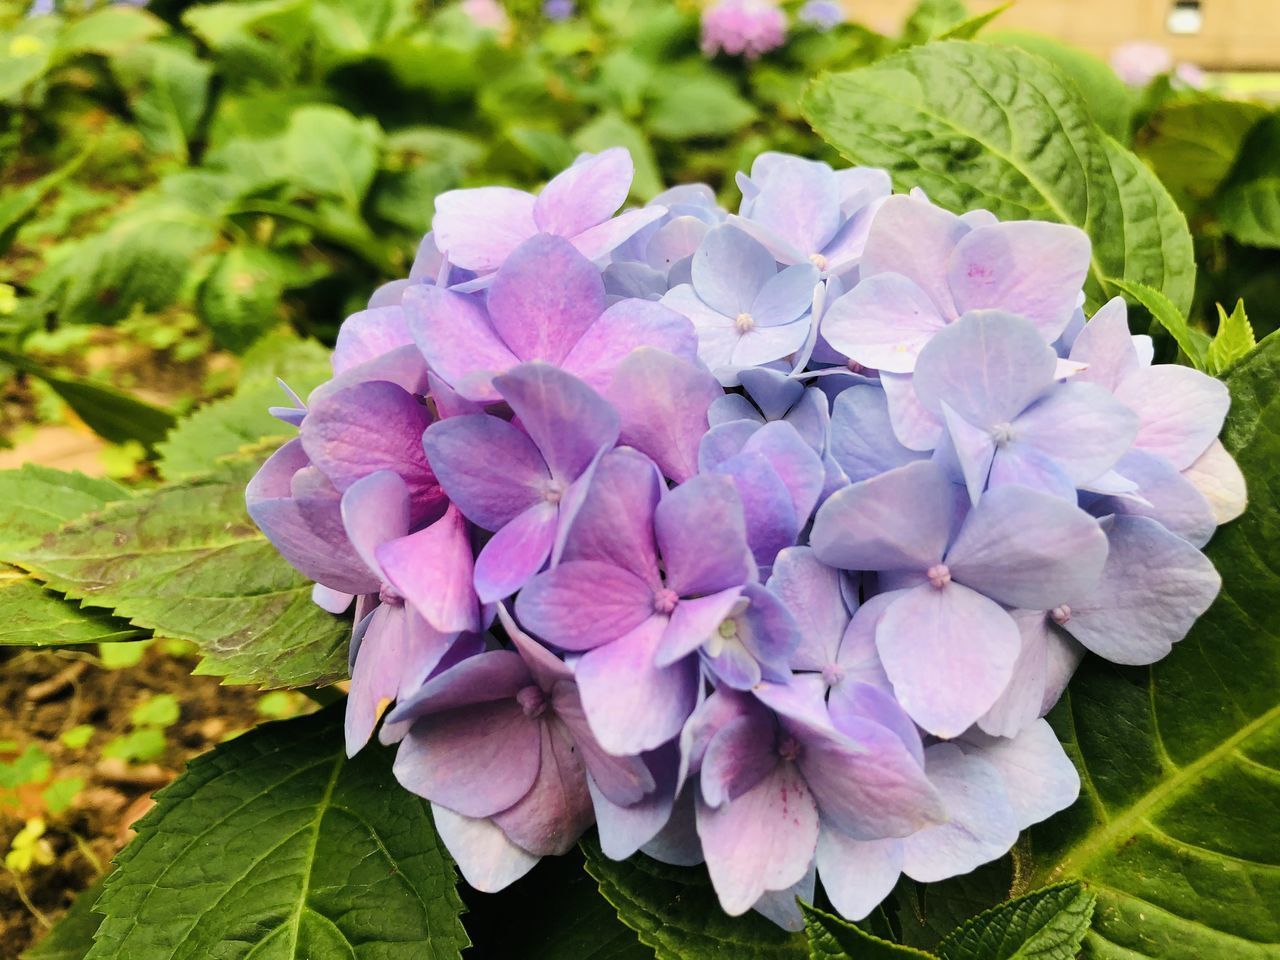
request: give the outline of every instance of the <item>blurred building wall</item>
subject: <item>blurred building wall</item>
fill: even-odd
[[[1020,0],[994,23],[991,29],[1027,29],[1041,32],[1069,41],[1105,58],[1119,44],[1132,40],[1155,41],[1169,48],[1178,61],[1188,61],[1209,69],[1280,69],[1280,0],[1200,0],[1196,2],[1169,0]],[[874,27],[896,30],[917,0],[846,0],[851,16]],[[1168,26],[1175,7],[1180,7],[1176,19],[1188,25],[1199,19],[1199,32],[1183,35],[1171,33]],[[969,7],[978,13],[999,5],[991,0],[970,0]]]

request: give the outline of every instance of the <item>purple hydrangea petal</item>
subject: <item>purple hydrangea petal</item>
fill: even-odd
[[[708,417],[711,427],[745,421],[758,425],[763,424],[765,419],[753,403],[744,396],[737,394],[727,394],[714,401],[708,410]],[[714,462],[718,462],[738,451],[742,444],[738,444],[736,449],[717,458]]]
[[[1000,606],[980,593],[955,582],[938,589],[929,584],[918,585],[895,600],[885,611],[876,630],[877,650],[900,703],[919,725],[939,737],[954,737],[965,730],[989,709],[1007,685],[1021,645],[1016,625]]]
[[[1072,344],[1069,359],[1086,364],[1087,368],[1077,375],[1076,379],[1096,384],[1114,392],[1124,380],[1139,370],[1141,364],[1128,326],[1126,302],[1117,296],[1101,307],[1083,328]]]
[[[578,378],[545,363],[536,362],[523,364],[493,382],[512,410],[524,431],[531,437],[544,459],[553,479],[568,483],[580,476],[601,451],[612,447],[618,436],[619,422],[617,414],[598,394]]]
[[[539,231],[564,237],[572,237],[608,219],[623,205],[630,190],[634,167],[630,154],[625,148],[615,147],[596,154],[584,154],[575,163],[548,182],[538,196],[532,213]]]
[[[667,586],[681,597],[703,595],[739,586],[755,578],[756,570],[748,549],[740,499],[731,480],[720,476],[702,475],[682,484],[665,497],[655,510],[654,524],[657,541],[665,566]]]
[[[397,473],[387,470],[380,470],[361,478],[344,493],[341,504],[342,519],[350,541],[365,564],[382,579],[386,579],[376,555],[379,546],[405,536],[410,528],[411,506],[408,487]]]
[[[891,372],[908,373],[912,371],[921,350],[946,324],[937,307],[925,292],[908,278],[897,274],[887,273],[865,278],[851,290],[831,303],[822,318],[821,333],[828,343],[841,353],[869,367]]]
[[[880,378],[888,403],[891,424],[895,435],[904,446],[915,451],[931,451],[937,446],[943,430],[943,423],[939,415],[925,408],[916,393],[911,375],[884,373]]]
[[[1021,486],[1048,494],[1073,504],[1077,501],[1076,486],[1069,475],[1056,460],[1042,450],[1020,442],[1011,442],[996,450],[991,466],[988,482],[991,488],[1012,485]]]
[[[929,296],[939,314],[946,320],[954,319],[958,314],[951,296],[947,275],[949,260],[957,244],[971,229],[960,218],[916,196],[898,195],[890,197],[881,205],[872,222],[860,265],[860,273],[863,279],[885,273],[900,274],[913,282]]]
[[[773,745],[777,734],[774,720],[769,713],[758,706],[724,723],[707,744],[700,771],[701,796],[710,807],[720,807],[737,799],[771,774],[780,762]]]
[[[629,571],[655,591],[661,586],[653,526],[653,514],[662,493],[661,479],[652,462],[634,451],[616,450],[605,455],[601,460],[589,489],[574,520],[562,553],[562,560],[587,560],[604,562]]]
[[[694,363],[698,355],[698,339],[687,317],[658,303],[635,300],[625,300],[608,307],[578,341],[564,359],[563,367],[602,393],[608,390],[619,364],[634,351],[642,347],[650,347]]]
[[[1018,442],[1037,448],[1060,465],[1075,485],[1079,486],[1098,477],[1111,468],[1130,447],[1138,434],[1138,418],[1100,386],[1086,382],[1071,382],[1057,386],[1017,416],[1014,424],[1014,436]]]
[[[890,692],[868,683],[845,679],[832,688],[828,708],[834,727],[844,735],[856,738],[862,727],[861,721],[869,721],[893,733],[919,765],[923,766],[923,744],[917,727]]]
[[[791,265],[768,279],[755,297],[747,311],[758,326],[773,327],[792,323],[811,310],[814,294],[814,289],[819,280],[819,271],[809,263]]]
[[[967,755],[955,744],[939,743],[926,749],[926,768],[930,780],[937,788],[946,806],[948,822],[911,835],[903,841],[903,872],[919,882],[933,882],[966,873],[1008,851],[1017,840],[1019,830],[1017,818],[1004,783],[996,769],[976,756]]]
[[[875,634],[882,616],[897,596],[895,591],[871,596],[857,608],[842,635],[835,658],[824,666],[834,663],[838,669],[832,689],[832,702],[836,699],[840,686],[847,682],[870,685],[888,694],[892,694],[892,687],[885,672],[876,647]]]
[[[896,437],[891,424],[887,399],[883,390],[871,385],[855,385],[844,390],[836,398],[831,412],[829,446],[830,453],[850,481],[856,483],[921,458],[922,454],[907,448]]]
[[[1031,609],[1048,609],[1088,592],[1098,581],[1107,553],[1106,535],[1094,519],[1071,503],[1024,487],[1006,486],[988,491],[967,518],[945,558],[952,577],[1004,604]]]
[[[770,172],[751,207],[751,219],[782,239],[803,258],[822,252],[841,224],[840,209],[840,185],[828,164],[796,157],[784,157]]]
[[[977,756],[996,769],[1000,776],[1013,809],[1016,828],[1023,829],[1044,820],[1074,803],[1080,792],[1080,776],[1047,721],[1037,720],[1013,739],[996,739],[971,734],[958,744],[962,749]]]
[[[330,613],[340,615],[350,608],[354,599],[354,595],[329,588],[320,583],[315,583],[312,588],[311,597],[313,603]]]
[[[628,570],[598,561],[575,560],[561,562],[558,566],[533,578],[518,595],[515,609],[520,621],[532,632],[557,647],[567,650],[587,650],[605,645],[626,635],[654,615],[654,589]]]
[[[785,421],[774,421],[763,426],[744,443],[743,452],[757,454],[764,458],[783,482],[792,500],[796,518],[802,526],[806,523],[816,506],[823,489],[825,477],[821,459],[793,426]]]
[[[789,610],[797,625],[801,641],[789,660],[793,670],[820,671],[835,660],[839,645],[850,618],[839,583],[840,573],[835,569],[819,561],[811,548],[805,546],[785,548],[776,556],[767,587]]]
[[[993,431],[974,426],[943,400],[942,405],[943,420],[947,429],[946,439],[950,442],[944,448],[949,454],[953,454],[969,494],[971,503],[977,503],[991,478],[992,466],[997,454],[997,442]],[[1071,496],[1074,497],[1074,488],[1070,488]],[[1007,447],[1000,452],[1006,452]]]
[[[454,417],[433,423],[422,438],[421,444],[443,490],[467,518],[483,529],[494,531],[500,529],[529,507],[542,501],[551,477],[542,455],[528,435],[506,421],[482,413]]]
[[[726,224],[710,230],[694,255],[692,266],[693,289],[703,302],[719,313],[731,318],[750,313],[757,296],[768,281],[778,273],[772,253],[756,240],[737,228]]]
[[[734,351],[741,336],[735,327],[734,318],[713,309],[701,300],[691,285],[681,283],[662,296],[661,304],[687,318],[696,332],[699,358],[713,370],[732,365]]]
[[[578,752],[589,775],[592,789],[613,804],[627,806],[641,803],[658,788],[653,774],[642,756],[618,756],[607,752],[600,746],[591,730],[575,682],[562,680],[556,684],[552,693],[552,706],[557,716],[572,733]],[[675,759],[672,755],[669,776],[670,784],[674,785]],[[669,790],[666,800],[668,808],[673,798],[673,792]]]
[[[903,855],[901,839],[894,838],[866,841],[856,840],[832,828],[824,827],[820,835],[816,854],[818,871],[825,891],[832,904],[841,915],[855,921],[868,916],[891,892],[900,875]]]
[[[816,867],[812,862],[804,877],[795,884],[782,890],[766,891],[754,905],[752,909],[783,929],[796,934],[805,929],[805,921],[800,902],[809,903],[813,902],[816,889]]]
[[[432,804],[433,816],[437,832],[456,863],[463,877],[472,888],[487,893],[496,893],[518,880],[530,871],[540,859],[512,842],[501,829],[485,818],[469,818],[436,804]]]
[[[722,908],[732,917],[747,912],[768,890],[782,890],[802,881],[816,850],[818,833],[818,810],[804,780],[793,764],[777,764],[769,774],[734,800],[717,808],[699,800],[697,807],[697,828],[710,875]]]
[[[1196,547],[1204,547],[1216,530],[1216,518],[1208,500],[1164,457],[1136,449],[1126,454],[1117,465],[1117,472],[1138,484],[1138,490],[1134,494],[1101,498],[1090,506],[1090,511],[1098,516],[1111,513],[1152,518]]]
[[[590,651],[579,660],[575,672],[584,708],[592,730],[600,744],[608,753],[635,754],[654,749],[676,737],[698,701],[700,672],[695,660],[688,659],[667,667],[656,666],[656,652],[666,627],[666,618],[654,615],[620,638]]]
[[[309,458],[340,491],[345,491],[361,478],[380,470],[392,470],[402,478],[409,489],[415,517],[424,517],[442,503],[441,491],[422,451],[422,433],[432,423],[429,411],[410,394],[395,384],[375,381],[355,384],[331,393],[312,403],[311,409],[300,430],[300,438]]]
[[[535,855],[561,855],[574,847],[581,836],[593,823],[593,815],[584,766],[575,742],[562,722],[553,717],[541,722],[541,759],[538,775],[528,792],[513,805],[493,816],[493,821],[516,844]]]
[[[377,307],[355,313],[346,319],[340,328],[331,359],[334,375],[341,374],[358,365],[381,356],[395,349],[414,343],[405,312],[398,302],[392,306]]]
[[[682,599],[671,613],[670,621],[656,653],[656,661],[659,666],[667,666],[675,663],[702,647],[720,627],[738,602],[743,590],[740,585],[727,588],[712,594],[691,599]]]
[[[753,367],[772,362],[789,356],[802,348],[808,336],[810,325],[807,317],[795,321],[774,326],[757,325],[741,334],[735,326],[729,329],[728,333],[737,339],[732,348],[730,367]]]
[[[625,806],[611,800],[603,791],[593,775],[587,778],[595,810],[601,848],[605,855],[615,860],[626,860],[655,838],[670,819],[675,801],[675,785],[678,762],[677,749],[673,743],[665,747],[645,755],[644,760],[651,772],[654,789],[640,800]]]
[[[707,371],[684,360],[651,348],[642,348],[632,353],[618,366],[607,396],[621,417],[620,442],[630,445],[653,459],[667,477],[680,483],[696,474],[699,441],[708,428],[707,411],[713,401],[723,394],[719,384]]]
[[[490,402],[499,399],[490,382],[493,376],[515,366],[519,361],[508,345],[502,341],[494,329],[485,310],[474,298],[451,291],[429,286],[418,286],[407,292],[403,304],[414,341],[433,371],[466,399],[483,402]]]
[[[1095,588],[1078,602],[1072,602],[1063,627],[1087,648],[1113,662],[1128,664],[1149,664],[1167,655],[1175,642],[1183,638],[1200,615],[1211,605],[1221,586],[1221,578],[1210,560],[1187,542],[1148,518],[1115,516],[1108,531],[1109,551],[1103,573]]]
[[[665,207],[651,205],[644,208],[627,211],[611,219],[583,231],[571,239],[578,252],[592,262],[599,262],[637,232],[665,215]]]
[[[1074,310],[1090,265],[1091,247],[1087,234],[1075,227],[1039,221],[1003,222],[975,229],[960,240],[952,253],[948,270],[949,285],[958,312],[997,308],[1023,317],[1032,322],[1048,343],[1060,336]]]
[[[475,560],[474,574],[475,590],[481,602],[490,603],[505,599],[522,587],[543,568],[551,554],[558,527],[559,510],[552,503],[538,502],[527,508],[500,529],[485,545]]]
[[[1244,476],[1240,468],[1219,440],[1215,440],[1193,464],[1181,473],[1196,488],[1209,504],[1216,524],[1222,525],[1242,515],[1247,505],[1247,490]]]
[[[952,525],[954,496],[951,483],[942,468],[929,461],[919,461],[850,486],[834,494],[819,508],[809,541],[820,561],[845,570],[925,570],[943,558]]]
[[[1014,665],[1010,682],[993,705],[976,723],[981,730],[994,736],[1015,736],[1040,716],[1047,682],[1049,648],[1052,641],[1053,628],[1045,611],[1014,610],[1011,615],[1018,627],[1022,645]]]
[[[1144,368],[1126,379],[1116,390],[1116,398],[1139,415],[1140,425],[1135,446],[1144,451],[1165,457],[1179,470],[1189,467],[1219,435],[1230,404],[1230,395],[1225,383],[1189,367],[1169,364]]]
[[[560,237],[541,234],[521,244],[510,256],[498,272],[487,297],[488,312],[494,331],[520,360],[543,360],[557,365],[605,309],[604,285],[598,270],[567,241]]]
[[[480,625],[478,601],[472,581],[473,557],[466,524],[457,508],[451,505],[442,518],[423,529],[407,536],[385,542],[375,547],[375,559],[387,580],[424,619],[437,629],[446,632],[478,631]]]
[[[912,380],[917,395],[926,408],[938,414],[944,401],[973,425],[988,428],[1013,420],[1054,383],[1057,357],[1027,320],[999,311],[970,312],[937,334],[920,353]]]
[[[542,761],[542,724],[526,716],[520,704],[513,698],[468,705],[428,715],[417,720],[399,748],[392,770],[403,788],[466,816],[487,817],[510,807],[526,795],[537,780]]]
[[[529,193],[505,187],[484,187],[449,191],[436,196],[432,230],[437,245],[453,264],[471,270],[487,272],[497,269],[522,242],[539,231],[534,219],[535,197]]]
[[[430,678],[416,690],[400,701],[388,716],[388,720],[395,723],[414,720],[425,715],[456,710],[480,703],[514,699],[517,693],[532,682],[530,671],[520,655],[510,650],[493,650],[479,653]]]

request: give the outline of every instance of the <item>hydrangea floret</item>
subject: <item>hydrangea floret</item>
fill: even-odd
[[[704,185],[677,186],[649,205],[620,212],[632,187],[629,155],[615,149],[583,156],[536,195],[494,186],[444,194],[408,279],[386,285],[341,328],[330,382],[276,410],[299,433],[268,460],[247,490],[249,513],[286,558],[315,583],[314,600],[335,613],[355,605],[346,747],[354,754],[374,735],[397,748],[395,777],[431,803],[440,835],[473,887],[498,891],[596,826],[606,855],[705,865],[725,911],[756,910],[792,929],[818,883],[845,917],[864,918],[903,876],[930,882],[964,873],[1009,851],[1020,831],[1073,803],[1078,774],[1045,719],[1086,651],[1120,664],[1148,664],[1167,654],[1218,594],[1219,576],[1199,548],[1244,506],[1244,480],[1217,438],[1230,402],[1222,383],[1187,367],[1154,363],[1150,338],[1131,335],[1121,299],[1086,311],[1090,241],[1075,227],[942,210],[921,193],[894,194],[887,173],[765,153],[739,178],[740,208],[723,211]]]

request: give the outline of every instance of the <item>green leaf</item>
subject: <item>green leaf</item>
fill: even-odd
[[[310,601],[311,584],[289,566],[246,516],[243,489],[263,458],[259,455],[223,460],[208,476],[146,492],[70,525],[13,559],[54,589],[125,618],[160,635],[195,642],[204,658],[195,672],[226,677],[228,681],[274,687],[323,684],[346,676],[347,623],[322,611]]]
[[[1209,199],[1224,181],[1231,169],[1249,132],[1268,111],[1262,104],[1241,100],[1228,100],[1204,96],[1190,100],[1175,100],[1164,104],[1154,112],[1135,138],[1135,149],[1139,156],[1154,169],[1159,178],[1187,210]]]
[[[973,39],[988,25],[1004,13],[1014,5],[1014,0],[1004,3],[980,14],[975,15],[952,26],[940,35],[939,39],[969,40]]]
[[[1280,113],[1272,113],[1255,125],[1239,151],[1237,160],[1221,189],[1216,202],[1216,209],[1223,229],[1240,243],[1273,249],[1280,248]]]
[[[1280,628],[1274,612],[1280,581],[1280,339],[1273,335],[1233,368],[1227,380],[1233,401],[1222,440],[1247,477],[1252,502],[1244,516],[1220,529],[1206,551],[1224,577],[1221,596],[1166,659],[1146,669],[1126,669],[1087,659],[1050,719],[1081,773],[1082,795],[1078,803],[1031,833],[1037,860],[1033,881],[1079,878],[1099,897],[1094,923],[1084,945],[1092,960],[1131,960],[1137,954],[1171,960],[1271,960],[1280,954],[1280,857],[1270,825],[1280,822]]]
[[[50,173],[16,189],[8,189],[0,200],[0,254],[9,248],[19,227],[34,214],[43,199],[69,177],[76,172],[93,151],[92,143],[70,161]]]
[[[159,43],[148,43],[112,60],[112,67],[126,91],[137,127],[147,147],[156,154],[171,155],[185,162],[189,155],[189,143],[195,137],[206,108],[208,89],[214,67],[178,45]]]
[[[988,42],[1007,47],[1016,47],[1051,63],[1076,86],[1095,122],[1108,134],[1123,143],[1129,142],[1136,97],[1132,89],[1126,85],[1106,62],[1076,47],[1041,34],[1018,31],[1001,31],[983,38]]]
[[[755,108],[738,94],[732,83],[716,74],[707,74],[673,77],[662,86],[648,116],[648,129],[655,136],[669,140],[679,141],[729,136],[752,122],[758,117]]]
[[[1151,172],[1098,128],[1074,84],[1046,62],[1023,51],[970,42],[944,41],[910,49],[860,70],[817,78],[802,102],[805,116],[822,136],[853,162],[888,168],[900,190],[920,186],[935,201],[952,210],[987,209],[1003,219],[1047,219],[1080,226],[1091,237],[1093,253],[1087,289],[1096,305],[1104,295],[1104,282],[1113,277],[1144,283],[1164,293],[1181,311],[1190,307],[1195,267],[1191,242],[1182,213]]]
[[[99,610],[87,609],[44,588],[40,582],[19,570],[0,564],[0,646],[65,646],[136,639],[145,633],[123,620],[110,616]]]
[[[16,470],[0,471],[0,561],[13,552],[38,544],[45,534],[55,531],[64,523],[104,507],[110,503],[128,498],[132,494],[126,489],[110,479],[89,477],[79,472],[66,472],[34,464],[28,464]]]
[[[27,87],[45,74],[55,54],[58,31],[62,25],[61,17],[50,15],[25,19],[11,30],[0,33],[0,49],[6,54],[0,57],[0,101],[9,102],[19,101]]]
[[[359,119],[341,108],[325,105],[315,105],[299,109],[292,116],[285,138],[285,149],[295,185],[317,195],[339,199],[349,210],[357,210],[369,189],[377,169],[378,155],[382,140],[382,131],[372,118]]]
[[[1239,300],[1231,314],[1227,314],[1221,304],[1216,305],[1219,316],[1218,329],[1208,348],[1206,355],[1206,369],[1211,375],[1218,376],[1234,363],[1242,358],[1255,348],[1256,341],[1253,329],[1245,312],[1243,300]]]
[[[611,147],[620,146],[628,149],[635,164],[635,175],[631,186],[632,195],[638,200],[647,201],[662,191],[664,187],[656,158],[651,145],[640,129],[617,114],[603,113],[584,126],[578,129],[573,138],[573,145],[580,151],[598,152]]]
[[[458,917],[461,909],[452,864],[434,832],[425,802],[395,784],[389,751],[372,745],[348,761],[343,748],[341,704],[311,716],[264,725],[197,758],[179,779],[156,795],[157,806],[137,825],[138,836],[119,857],[95,909],[105,915],[89,960],[171,960],[178,957],[269,957],[284,960],[336,960],[358,956],[386,960],[457,960],[468,941]]]
[[[1015,869],[1012,861],[1020,852],[1020,847],[1015,847],[1014,853],[983,865],[970,873],[938,882],[923,884],[901,876],[893,894],[893,907],[902,942],[929,951],[936,950],[938,943],[960,924],[1009,898],[1014,883]]]
[[[302,398],[331,375],[327,350],[316,341],[281,337],[278,342],[284,350],[280,360],[264,364],[263,354],[278,347],[270,338],[259,342],[245,357],[245,371],[234,395],[201,407],[181,421],[157,447],[160,474],[168,481],[186,479],[206,473],[217,459],[269,438],[290,436],[294,430],[270,414],[268,407],[286,405],[287,399],[275,378],[283,379]]]
[[[1076,882],[1057,885],[1036,891],[993,908],[961,925],[939,944],[938,953],[942,960],[1075,960],[1092,918],[1096,896]]]
[[[40,941],[21,955],[21,960],[83,960],[93,944],[93,938],[103,918],[92,909],[101,893],[104,882],[101,878],[77,895],[70,909]]]
[[[933,955],[917,949],[888,941],[875,936],[848,921],[802,903],[811,960],[934,960]]]
[[[281,264],[281,257],[272,251],[256,246],[238,245],[218,255],[210,272],[200,287],[196,305],[218,344],[234,352],[242,352],[278,322],[278,307],[284,288],[283,278],[286,267]]]
[[[967,7],[963,0],[920,0],[905,21],[901,41],[906,44],[923,44],[934,38],[939,37],[963,24],[969,16]]]
[[[1190,325],[1187,319],[1163,294],[1140,283],[1129,283],[1113,279],[1109,282],[1117,288],[1132,302],[1144,307],[1160,325],[1172,336],[1179,347],[1197,369],[1205,370],[1207,365],[1206,355],[1210,344],[1208,335]]]
[[[669,867],[638,853],[622,863],[606,858],[594,837],[581,842],[588,872],[598,881],[601,893],[615,907],[622,922],[637,932],[641,941],[655,950],[657,960],[699,960],[729,956],[736,960],[801,960],[807,956],[804,937],[788,933],[755,912],[734,919],[723,913],[704,868]]]
[[[70,23],[58,38],[56,56],[61,59],[84,53],[95,53],[111,56],[119,54],[164,33],[166,29],[164,22],[146,10],[127,6],[113,5],[100,8]]]

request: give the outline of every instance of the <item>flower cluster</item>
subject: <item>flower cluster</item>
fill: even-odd
[[[1165,655],[1215,597],[1220,578],[1198,548],[1244,505],[1243,479],[1217,438],[1230,400],[1222,383],[1184,366],[1153,364],[1151,340],[1130,334],[1122,300],[1083,316],[1091,244],[1074,227],[947,212],[918,193],[893,195],[888,175],[767,152],[738,181],[743,201],[730,215],[705,186],[682,186],[621,215],[634,171],[623,149],[583,156],[535,195],[499,186],[444,193],[409,278],[386,285],[340,330],[330,381],[277,414],[298,429],[247,488],[249,513],[333,612],[356,606],[346,746],[355,753],[374,735],[397,746],[398,781],[431,802],[440,834],[472,886],[495,891],[524,874],[541,856],[565,852],[594,822],[606,854],[705,864],[726,912],[757,910],[790,927],[818,881],[846,917],[865,917],[903,875],[928,882],[967,872],[1007,851],[1022,829],[1073,803],[1079,778],[1044,719],[1086,650],[1121,664],[1147,664]]]
[[[710,57],[722,52],[734,56],[742,56],[753,60],[783,45],[787,32],[787,16],[775,0],[715,0],[702,11],[700,46],[704,54]]]

